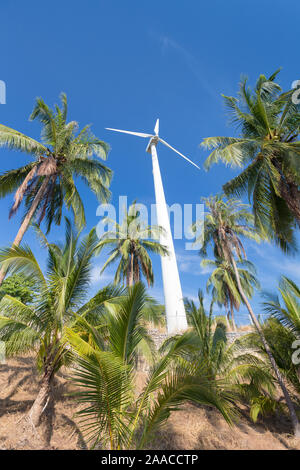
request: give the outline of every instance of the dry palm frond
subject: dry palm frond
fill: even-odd
[[[29,172],[25,178],[23,182],[19,187],[15,194],[14,199],[14,203],[11,209],[9,214],[9,218],[10,218],[15,214],[21,203],[25,194],[29,184],[33,179],[36,175],[37,170],[37,166],[34,166]]]
[[[47,176],[54,175],[57,171],[57,166],[56,161],[52,156],[48,156],[50,157],[40,159],[43,162],[39,165],[38,172],[37,171],[38,176]]]

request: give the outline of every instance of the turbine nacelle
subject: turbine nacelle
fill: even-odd
[[[197,168],[200,169],[198,165],[197,165],[192,161],[184,155],[170,145],[165,141],[159,137],[159,119],[157,119],[154,129],[154,135],[145,133],[129,131],[111,128],[105,128],[108,130],[132,135],[144,138],[150,138],[150,140],[146,150],[147,152],[151,153],[151,146],[153,145],[157,145],[158,142],[160,142],[172,150],[186,160],[191,164]]]
[[[151,146],[154,145],[156,146],[158,144],[159,140],[160,140],[158,135],[154,135],[150,140],[146,148],[146,152],[151,154]]]

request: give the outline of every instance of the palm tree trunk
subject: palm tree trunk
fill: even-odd
[[[136,266],[136,275],[135,273],[136,281],[134,282],[140,282],[140,270],[138,261],[137,259]]]
[[[227,327],[229,332],[230,328],[231,330],[230,319],[229,321],[230,317],[230,312],[228,311],[227,315],[225,315]]]
[[[21,225],[15,238],[13,244],[15,246],[19,246],[26,231],[36,210],[44,195],[46,189],[49,182],[50,176],[46,176],[44,180],[32,203],[32,204]],[[6,271],[2,268],[0,271],[0,287],[6,275]]]
[[[126,286],[129,287],[130,277],[130,271],[129,267],[127,267],[126,274]]]
[[[289,410],[295,437],[300,437],[300,425],[295,409],[288,391],[284,383],[284,381],[273,356],[269,346],[265,338],[263,331],[242,288],[238,271],[233,255],[231,253],[231,260],[234,270],[236,278],[239,291],[242,298],[248,310],[252,320],[262,341],[265,350],[268,355],[276,376],[279,384],[282,390],[284,397]]]
[[[38,426],[42,415],[46,408],[49,402],[51,394],[51,390],[53,375],[53,369],[51,368],[45,372],[41,381],[38,394],[28,414],[29,420],[34,427]]]
[[[232,303],[231,302],[230,309],[231,313],[231,317],[233,328],[236,333],[237,329],[234,317],[234,311]]]
[[[134,260],[133,253],[131,253],[130,264],[129,279],[129,283],[127,284],[131,287],[133,285],[134,275],[134,267],[133,262]]]
[[[293,182],[289,181],[285,181],[281,178],[280,187],[280,192],[282,197],[286,203],[286,204],[288,208],[295,218],[299,226],[300,224],[300,193],[298,185]]]

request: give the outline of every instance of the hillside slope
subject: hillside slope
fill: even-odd
[[[78,408],[70,398],[66,397],[66,393],[70,390],[65,378],[62,374],[58,378],[55,391],[56,399],[55,406],[50,402],[41,425],[36,432],[24,422],[24,417],[32,402],[38,389],[38,378],[34,368],[34,361],[31,356],[10,360],[6,364],[0,365],[0,449],[86,449],[88,446],[77,425],[74,415]],[[207,407],[197,407],[187,404],[182,410],[172,414],[168,422],[150,447],[154,449],[290,449],[300,449],[300,443],[288,435],[289,425],[285,417],[277,417],[254,425],[249,419],[245,411],[237,426],[229,427],[217,412]],[[140,373],[139,386],[143,381],[143,377]]]

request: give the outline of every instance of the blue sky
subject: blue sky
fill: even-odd
[[[212,135],[231,135],[233,131],[227,124],[220,94],[235,94],[241,73],[247,74],[252,83],[260,73],[270,74],[282,65],[279,81],[285,90],[299,77],[298,60],[298,36],[300,5],[296,0],[208,1],[154,0],[150,2],[133,0],[108,2],[99,0],[52,2],[11,0],[0,5],[1,28],[0,32],[1,54],[0,80],[5,80],[7,88],[7,105],[0,105],[0,121],[38,139],[40,129],[37,123],[27,121],[36,97],[41,95],[48,104],[56,103],[61,90],[68,94],[70,120],[77,120],[81,126],[91,122],[94,133],[112,146],[107,164],[114,170],[112,188],[114,204],[120,195],[128,195],[128,202],[136,199],[147,204],[154,203],[154,192],[150,157],[145,152],[145,142],[135,138],[110,133],[103,128],[110,127],[146,131],[152,131],[156,117],[161,119],[161,136],[201,166],[207,154],[198,147],[203,138]],[[200,198],[220,191],[223,183],[233,176],[234,172],[219,164],[208,173],[198,171],[165,148],[159,148],[159,155],[167,203],[198,203]],[[299,258],[286,258],[273,246],[247,244],[248,256],[257,266],[260,280],[266,290],[274,289],[281,272],[300,282]],[[199,259],[194,252],[184,252],[184,241],[175,242],[184,294],[195,298],[199,287],[204,289],[207,275],[199,266]],[[8,197],[0,202],[2,221],[0,244],[7,245],[14,238],[21,214],[8,222],[8,211],[13,199]],[[29,157],[0,149],[1,171],[24,164]],[[97,200],[81,186],[87,213],[87,229],[97,224]],[[160,263],[157,258],[154,262],[156,281],[152,294],[162,299]],[[104,260],[100,259],[96,262],[93,289],[99,287],[111,279],[109,271],[100,281],[96,275]],[[53,228],[50,237],[54,240],[62,237],[63,228]],[[241,308],[240,322],[247,322],[246,311]],[[36,244],[29,231],[25,238],[26,242]],[[258,313],[260,297],[256,295],[253,302]],[[37,249],[38,256],[42,259],[42,252]]]

